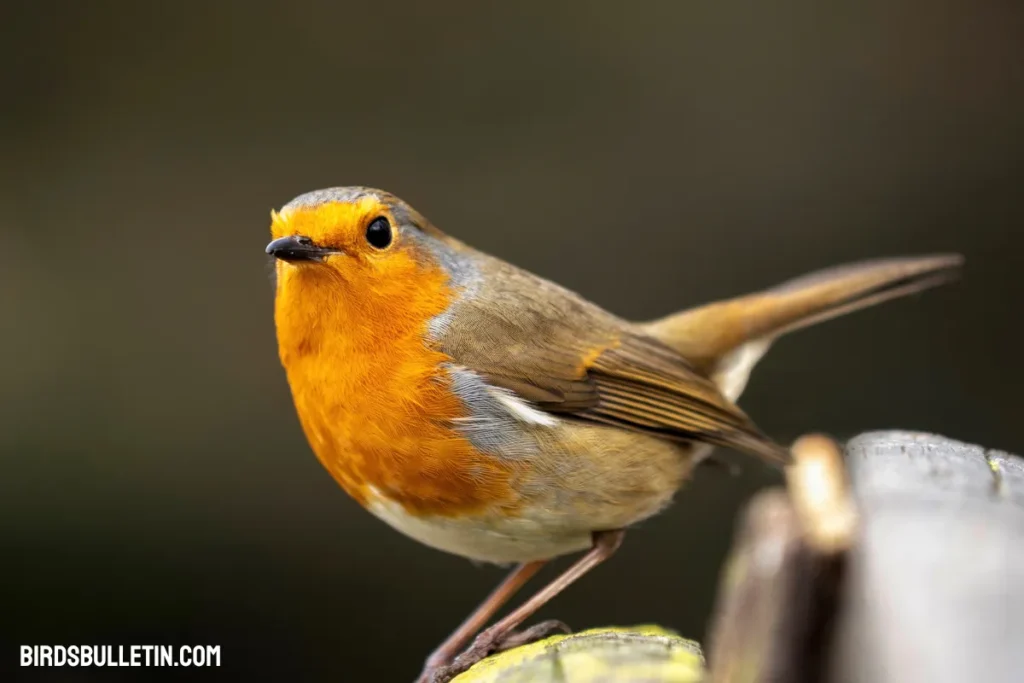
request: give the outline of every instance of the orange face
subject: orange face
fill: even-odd
[[[416,513],[449,514],[509,500],[508,467],[481,454],[449,425],[466,415],[466,406],[450,391],[445,366],[452,360],[430,343],[427,332],[430,320],[446,311],[458,293],[427,235],[432,229],[416,212],[389,195],[338,190],[328,202],[317,195],[301,197],[273,214],[272,241],[266,250],[278,259],[275,315],[281,361],[286,370],[299,417],[312,448],[326,468],[351,495],[364,504],[380,494]],[[477,473],[468,482],[465,471]]]
[[[267,251],[278,257],[277,274],[280,282],[286,286],[287,279],[304,271],[319,271],[318,277],[328,270],[343,281],[337,285],[348,288],[357,287],[368,296],[383,289],[390,290],[404,279],[416,277],[417,267],[423,260],[418,247],[408,234],[409,227],[402,226],[389,206],[374,196],[367,195],[350,202],[331,202],[310,206],[287,206],[279,213],[273,211],[271,231],[274,239]]]

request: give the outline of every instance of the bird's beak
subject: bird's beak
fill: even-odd
[[[317,246],[310,238],[300,235],[292,235],[273,240],[266,246],[266,253],[274,257],[291,263],[300,262],[322,262],[328,255],[342,253],[338,250]]]

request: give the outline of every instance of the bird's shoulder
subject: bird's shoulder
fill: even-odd
[[[432,322],[429,329],[432,342],[456,363],[489,378],[492,383],[511,389],[525,399],[548,406],[559,404],[562,408],[586,406],[593,403],[595,396],[586,372],[589,362],[616,344],[632,325],[567,288],[496,258],[468,251],[459,255],[463,262],[450,270],[454,273],[455,299],[447,311]]]

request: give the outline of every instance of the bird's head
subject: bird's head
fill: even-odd
[[[279,212],[272,211],[272,241],[266,246],[266,253],[278,259],[278,276],[291,273],[331,271],[347,281],[362,281],[363,285],[372,286],[374,282],[408,273],[432,258],[424,236],[448,240],[421,215],[400,199],[384,191],[361,187],[339,187],[310,192],[299,196],[288,203]]]
[[[272,239],[265,251],[276,259],[278,327],[302,328],[322,325],[326,315],[350,325],[374,325],[384,331],[402,323],[421,325],[450,305],[453,285],[457,285],[461,244],[439,231],[404,201],[385,191],[362,187],[339,187],[310,192],[297,197],[272,214]]]

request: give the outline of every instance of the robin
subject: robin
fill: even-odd
[[[963,260],[957,254],[877,260],[821,271],[761,292],[705,305],[649,322],[626,321],[558,285],[472,248],[441,231],[413,208],[389,192],[363,187],[339,187],[302,194],[272,214],[272,238],[265,251],[276,259],[275,317],[280,356],[304,433],[321,463],[349,495],[386,523],[426,545],[478,561],[516,565],[507,578],[427,660],[419,681],[441,680],[495,650],[540,634],[550,623],[517,635],[514,630],[551,598],[618,550],[626,528],[663,510],[689,474],[717,446],[739,450],[776,464],[786,464],[789,451],[764,434],[736,404],[754,366],[777,337],[799,328],[948,281],[955,276]],[[481,632],[490,619],[549,559],[586,550],[572,566],[511,613]]]

